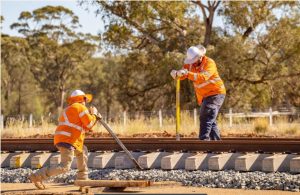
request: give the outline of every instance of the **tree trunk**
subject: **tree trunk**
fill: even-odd
[[[18,91],[18,114],[21,114],[21,93],[22,87],[21,89],[22,85],[22,82],[19,82]]]
[[[106,93],[106,115],[107,121],[109,121],[110,113],[110,107],[112,102],[111,100],[112,98],[110,92],[110,87],[108,83]]]
[[[215,12],[221,1],[208,1],[208,5],[204,5],[201,1],[191,1],[195,4],[199,6],[202,12],[205,24],[205,36],[203,44],[205,47],[209,45],[210,43],[212,31],[212,26]]]
[[[60,116],[61,112],[62,114],[64,103],[64,95],[65,97],[64,85],[60,91],[61,91],[61,92],[60,106],[58,108],[58,116]]]
[[[203,45],[205,47],[210,44],[211,35],[212,31],[212,22],[208,21],[211,19],[207,18],[205,23],[206,27],[205,33],[205,37]]]

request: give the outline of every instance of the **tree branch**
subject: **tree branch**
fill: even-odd
[[[149,41],[157,46],[164,51],[167,52],[166,50],[157,39],[145,30],[144,30],[142,26],[135,21],[131,20],[126,14],[122,13],[118,13],[117,11],[114,11],[113,7],[107,4],[106,2],[102,1],[96,1],[106,9],[110,11],[111,13],[128,22],[129,24],[130,25],[135,28],[149,39]],[[122,10],[120,11],[122,12]]]

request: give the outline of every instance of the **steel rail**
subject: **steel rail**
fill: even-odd
[[[273,153],[277,152],[296,153],[300,153],[300,139],[290,139],[286,138],[282,139],[255,139],[257,138],[245,139],[236,138],[232,139],[224,139],[220,141],[201,141],[194,138],[189,138],[178,141],[174,139],[156,138],[127,138],[121,139],[125,146],[132,151],[156,151],[160,150],[169,151],[184,151],[199,152],[203,151],[220,152],[227,152],[231,151],[238,152],[258,152]],[[28,151],[32,152],[37,151],[57,151],[52,139],[1,139],[1,150],[10,152],[21,151]],[[121,150],[120,146],[111,138],[96,139],[86,139],[85,144],[90,151],[104,151]]]
[[[225,137],[221,139],[224,140],[252,140],[271,141],[300,141],[300,136],[299,138],[295,138],[271,137]],[[140,140],[165,140],[163,141],[170,140],[176,140],[176,138],[174,137],[151,137],[147,138],[143,137],[121,137],[120,140],[135,140],[133,141]],[[18,142],[28,141],[29,142],[34,142],[38,140],[53,140],[53,138],[3,138],[0,140],[7,142],[11,141]],[[113,140],[113,138],[111,137],[101,137],[93,138],[89,137],[84,139],[86,140],[84,141],[103,140]],[[181,140],[192,140],[196,141],[199,140],[198,138],[194,137],[181,137]]]

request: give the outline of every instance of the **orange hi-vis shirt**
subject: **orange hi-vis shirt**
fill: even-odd
[[[186,64],[182,67],[188,70],[188,75],[178,78],[181,80],[183,80],[187,78],[193,82],[198,104],[201,105],[202,101],[203,98],[214,95],[221,94],[226,94],[226,90],[224,84],[219,75],[217,69],[215,62],[211,59],[206,56],[204,56],[200,65],[201,66],[194,66],[191,64]]]
[[[85,136],[85,131],[88,131],[92,129],[96,122],[96,116],[90,114],[87,108],[83,104],[79,103],[73,103],[63,110],[62,114],[59,118],[59,124],[56,129],[54,137],[54,145],[55,145],[62,142],[71,144],[73,146],[79,151],[82,152],[83,148],[83,144]]]

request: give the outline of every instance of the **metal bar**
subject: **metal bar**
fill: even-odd
[[[136,166],[137,168],[141,170],[143,169],[132,155],[127,149],[121,141],[115,134],[109,125],[105,123],[105,122],[102,118],[98,120],[100,121],[100,123],[104,126],[114,139],[117,143],[123,150]]]
[[[81,187],[85,186],[100,187],[148,187],[154,182],[151,182],[147,180],[77,180],[73,183],[77,186],[81,186]]]

